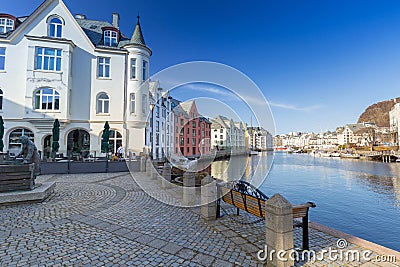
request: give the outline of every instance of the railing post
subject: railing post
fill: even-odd
[[[195,172],[190,172],[188,171],[184,173],[183,178],[183,205],[188,206],[193,205],[195,200]]]
[[[294,265],[293,257],[290,256],[294,249],[293,232],[293,207],[289,201],[279,194],[276,194],[265,202],[266,235],[267,263],[268,266],[283,267],[289,267]],[[267,253],[274,251],[276,253]]]
[[[202,179],[201,184],[202,185],[201,190],[201,214],[202,218],[208,221],[217,219],[216,218],[217,212],[217,206],[216,202],[217,198],[217,188],[215,180],[210,176],[208,174],[208,176]]]
[[[167,162],[165,163],[164,163],[161,180],[161,186],[163,189],[170,188],[171,186],[171,167],[169,163]]]

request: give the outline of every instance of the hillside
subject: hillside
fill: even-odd
[[[380,127],[389,127],[390,122],[389,121],[389,112],[394,105],[395,103],[393,99],[385,101],[379,102],[368,107],[361,115],[358,120],[358,123],[365,122],[375,122],[376,125]],[[400,97],[396,98],[396,102],[400,102]]]

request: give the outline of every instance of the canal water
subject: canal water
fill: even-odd
[[[309,212],[311,220],[387,247],[400,251],[400,163],[386,163],[361,160],[333,158],[326,158],[314,157],[308,154],[262,153],[258,156],[244,157],[233,157],[229,160],[214,162],[211,167],[212,176],[228,180],[239,176],[255,184],[260,185],[259,189],[270,196],[276,193],[280,193],[295,205],[309,201],[315,202],[317,206]],[[271,168],[267,178],[263,180],[270,166]]]

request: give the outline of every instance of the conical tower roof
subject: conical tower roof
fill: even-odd
[[[140,16],[137,16],[137,23],[134,30],[130,43],[139,45],[146,46],[145,42],[141,28],[140,23]]]

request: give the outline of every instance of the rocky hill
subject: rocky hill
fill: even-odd
[[[380,127],[389,127],[390,124],[389,119],[389,112],[394,105],[395,103],[394,99],[393,99],[385,101],[379,102],[368,107],[361,115],[358,120],[358,123],[365,122],[375,122],[376,125]],[[400,101],[400,97],[399,97],[395,99],[398,104]]]

